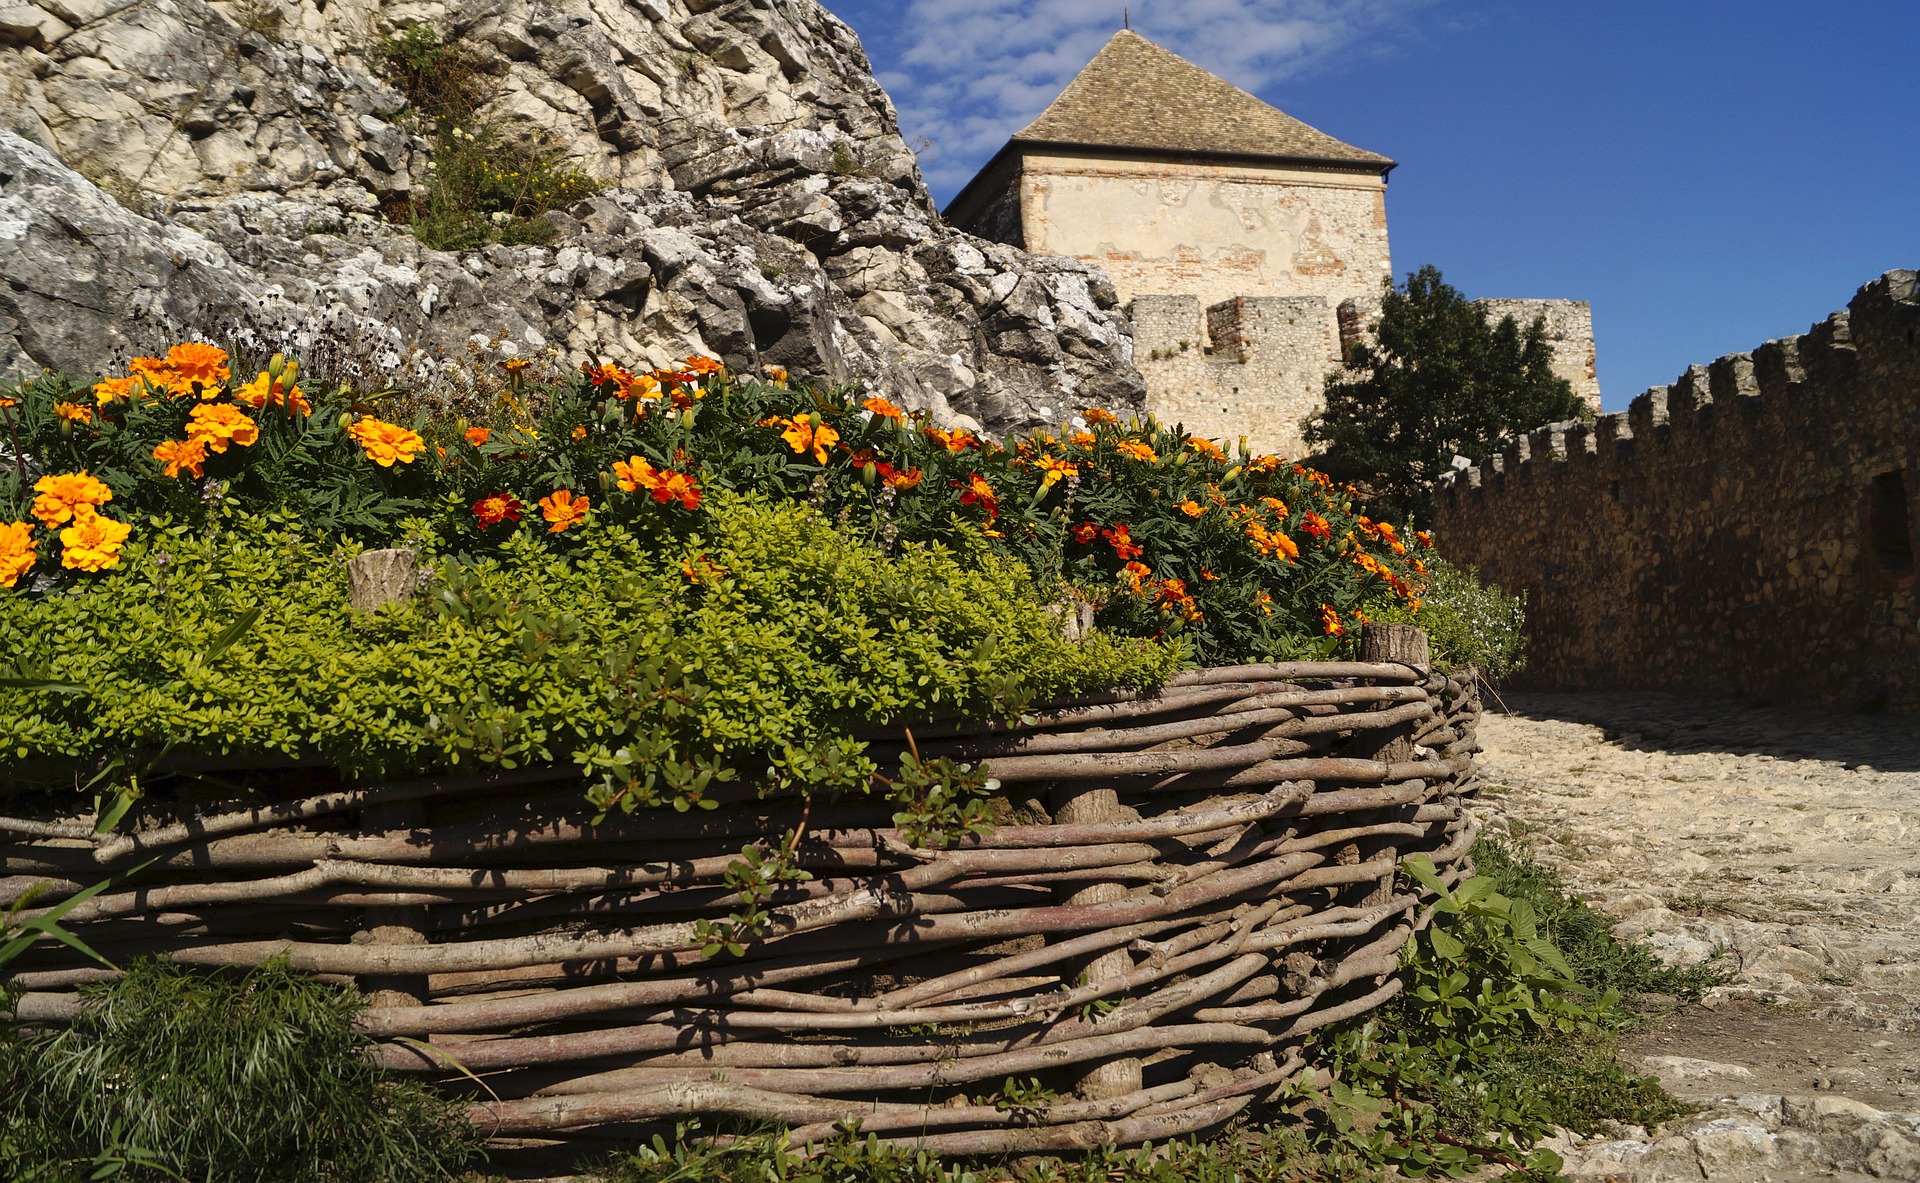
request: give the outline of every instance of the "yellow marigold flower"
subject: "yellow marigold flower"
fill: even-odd
[[[120,549],[132,531],[130,526],[98,514],[90,507],[85,507],[75,514],[73,524],[59,533],[63,547],[62,567],[90,572],[98,572],[116,566],[120,560]]]
[[[230,376],[227,351],[202,342],[186,342],[171,347],[164,363],[183,383],[198,384],[204,388],[215,387],[227,381]]]
[[[84,405],[66,401],[56,402],[53,409],[56,416],[63,420],[76,423],[88,424],[93,421],[93,410]]]
[[[562,489],[536,502],[549,524],[549,533],[560,533],[585,520],[590,508],[590,500],[585,497],[576,497],[570,490]]]
[[[1338,612],[1331,605],[1323,604],[1320,609],[1321,615],[1321,623],[1324,635],[1339,637],[1346,634],[1347,629],[1342,625]]]
[[[34,545],[31,523],[25,522],[0,523],[0,588],[12,588],[33,566],[37,558],[37,551]]]
[[[866,398],[861,404],[862,408],[879,417],[885,418],[897,423],[902,420],[904,413],[902,408],[888,400],[878,396]]]
[[[511,375],[517,375],[531,366],[532,362],[528,359],[516,356],[505,359],[497,363],[497,366]]]
[[[1152,447],[1142,442],[1134,440],[1124,440],[1116,444],[1116,451],[1128,458],[1145,463],[1157,463],[1159,458]]]
[[[93,385],[92,390],[98,404],[103,407],[130,397],[139,379],[133,376],[118,378],[107,378]]]
[[[109,487],[83,470],[76,474],[51,474],[40,478],[34,486],[37,496],[31,509],[32,515],[49,528],[61,525],[69,521],[82,509],[90,511],[111,500],[114,495]]]
[[[795,417],[784,421],[787,425],[781,436],[797,454],[812,453],[817,463],[826,464],[831,447],[841,438],[835,429],[824,424],[815,424],[811,417]]]
[[[774,365],[768,365],[764,368],[768,379],[771,383],[779,387],[785,388],[789,380],[789,370],[785,367]]]
[[[1199,504],[1192,499],[1188,499],[1180,504],[1178,508],[1189,517],[1196,518],[1203,515],[1207,508]]]
[[[152,454],[155,459],[161,461],[165,467],[165,475],[170,478],[178,477],[183,469],[196,479],[204,476],[204,463],[208,454],[205,440],[189,439],[181,441],[166,441],[156,446]]]
[[[425,442],[417,432],[370,417],[362,417],[347,428],[348,435],[362,447],[367,457],[382,467],[391,467],[396,463],[411,463],[425,448]]]
[[[1063,459],[1043,455],[1035,465],[1043,473],[1041,485],[1042,489],[1049,488],[1061,479],[1078,475],[1078,465]]]
[[[230,445],[249,446],[259,439],[258,427],[252,419],[236,407],[230,405],[204,403],[193,407],[185,431],[188,442],[201,442],[211,453],[224,453]]]

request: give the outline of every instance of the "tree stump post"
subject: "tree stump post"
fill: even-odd
[[[1061,826],[1138,821],[1138,812],[1120,802],[1116,789],[1063,785],[1053,790],[1053,821]],[[1108,1099],[1138,1091],[1142,1087],[1143,1073],[1139,1058],[1125,1058],[1097,1064],[1079,1071],[1075,1086],[1080,1096],[1089,1100]],[[1134,969],[1133,959],[1124,945],[1084,961],[1080,968],[1089,983],[1125,974]],[[1061,902],[1076,905],[1111,902],[1127,897],[1130,891],[1121,883],[1094,883],[1077,890],[1063,889]]]
[[[1361,631],[1359,660],[1371,663],[1402,663],[1426,670],[1430,667],[1430,641],[1422,629],[1409,624],[1370,622]],[[1353,755],[1388,763],[1404,762],[1414,758],[1413,723],[1369,734],[1367,750],[1354,749]],[[1363,902],[1366,906],[1384,902],[1393,896],[1395,877],[1390,871]],[[1375,857],[1383,855],[1397,861],[1398,847],[1382,847]]]
[[[349,603],[354,613],[370,613],[385,605],[403,602],[411,597],[418,588],[417,556],[411,549],[395,548],[363,552],[348,561]]]

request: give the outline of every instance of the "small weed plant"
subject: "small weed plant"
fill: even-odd
[[[535,244],[551,240],[552,226],[540,215],[571,204],[599,190],[599,183],[565,162],[564,152],[537,136],[515,135],[483,111],[486,76],[478,55],[466,45],[446,41],[429,26],[415,25],[378,42],[370,56],[373,65],[407,98],[431,140],[429,168],[433,176],[423,197],[391,207],[390,214],[409,223],[418,237],[433,249],[454,251],[480,248],[492,243]]]

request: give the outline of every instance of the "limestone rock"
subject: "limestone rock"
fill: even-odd
[[[999,430],[1057,421],[1090,404],[1137,407],[1145,394],[1113,286],[1097,268],[973,239],[943,226],[854,33],[813,0],[300,1],[267,9],[218,0],[125,5],[103,0],[48,0],[0,7],[0,255],[11,285],[0,293],[0,373],[43,367],[87,370],[181,332],[265,324],[319,340],[343,331],[396,348],[461,350],[476,335],[640,364],[663,364],[700,350],[745,371],[776,364],[813,383],[867,381],[896,400]],[[437,253],[380,216],[430,183],[423,123],[372,69],[374,40],[419,21],[466,46],[485,75],[485,116],[515,136],[542,139],[607,188],[556,214],[551,244]]]

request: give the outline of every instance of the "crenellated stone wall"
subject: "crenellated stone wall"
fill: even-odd
[[[1916,607],[1915,551],[1920,551],[1920,283],[1914,271],[1892,271],[1862,288],[1848,307],[1804,334],[1687,370],[1674,385],[1645,392],[1624,412],[1587,424],[1556,425],[1510,441],[1503,453],[1457,475],[1437,490],[1436,528],[1443,553],[1505,588],[1529,593],[1529,682],[1561,688],[1638,688],[1753,697],[1847,709],[1920,713],[1920,613]]]

